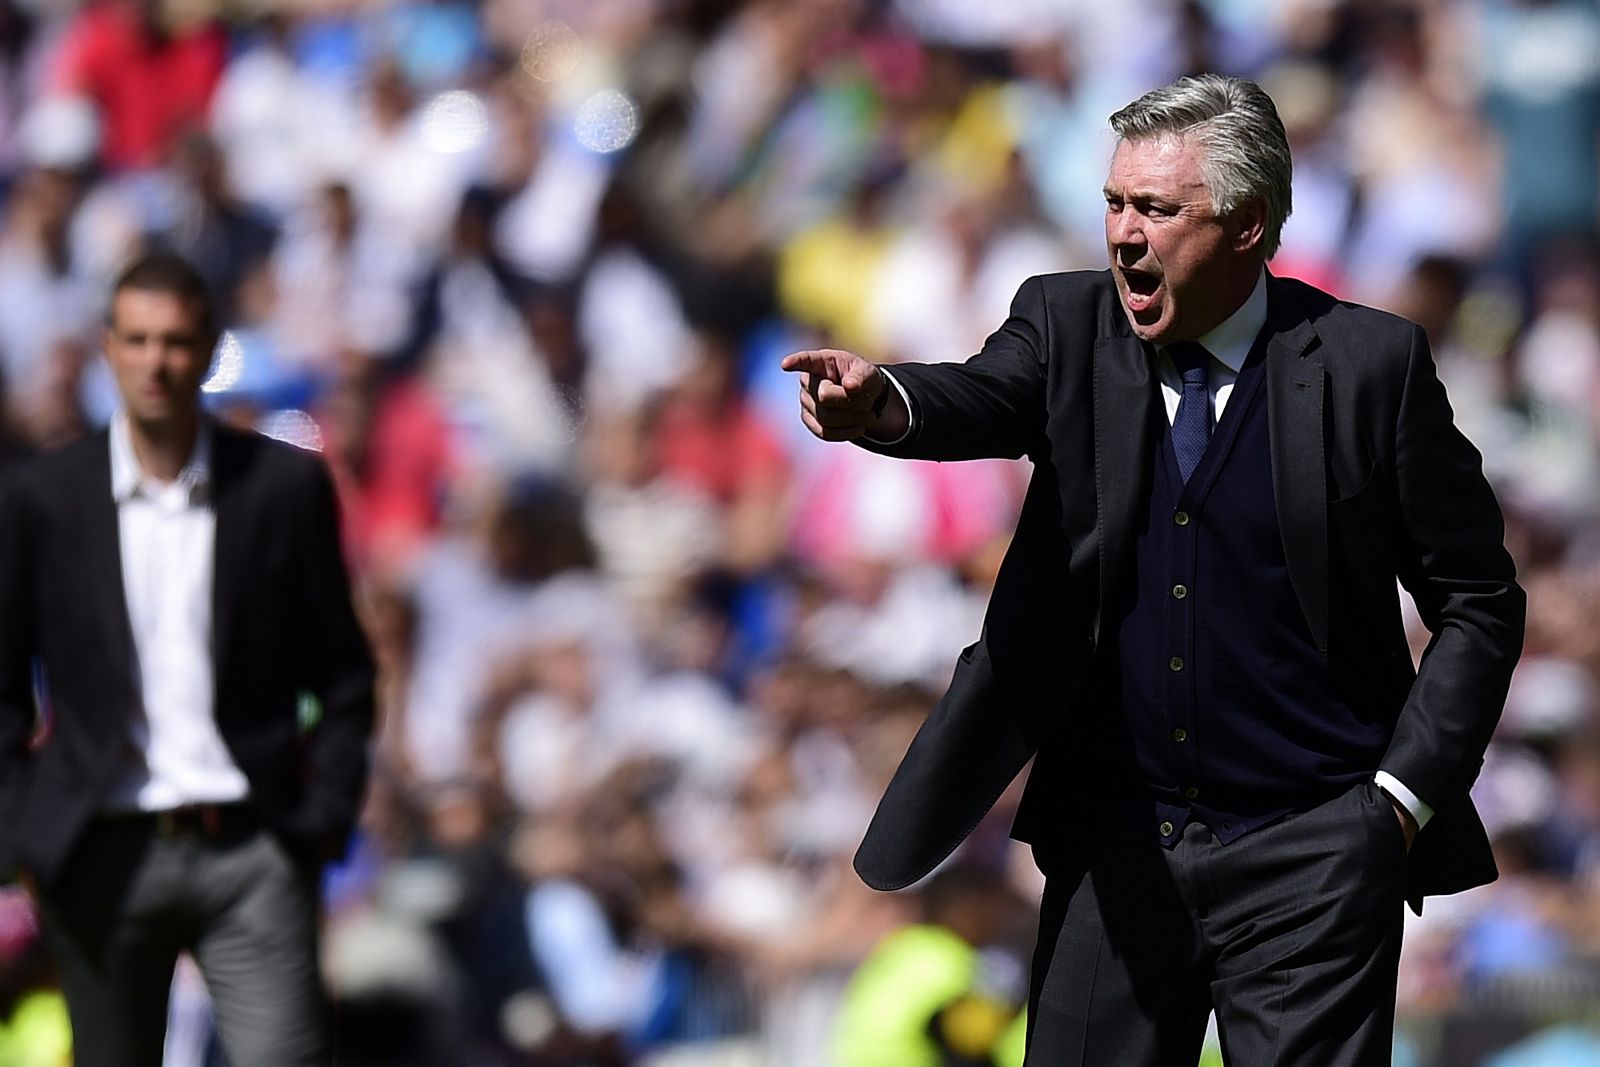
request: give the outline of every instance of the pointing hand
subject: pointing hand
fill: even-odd
[[[846,351],[824,349],[791,353],[782,360],[782,369],[800,374],[801,421],[815,436],[827,441],[849,441],[868,435],[879,440],[895,440],[904,434],[909,424],[909,414],[903,399],[875,363]],[[881,395],[887,402],[878,415],[872,410]]]

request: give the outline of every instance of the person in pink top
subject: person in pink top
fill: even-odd
[[[160,165],[179,136],[203,125],[225,63],[227,42],[223,25],[211,19],[180,19],[171,0],[107,0],[86,6],[66,29],[51,80],[55,93],[89,98],[98,106],[102,124],[101,163],[114,170],[138,170]]]

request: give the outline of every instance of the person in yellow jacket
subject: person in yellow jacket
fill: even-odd
[[[1021,1067],[1026,1037],[1027,956],[1012,950],[1005,937],[1028,910],[1003,880],[974,866],[957,864],[934,876],[923,893],[924,922],[900,929],[883,939],[856,971],[847,987],[833,1039],[836,1067]]]
[[[25,995],[17,1003],[9,1018],[0,1019],[0,1063],[10,1067],[70,1067],[72,1060],[71,1032],[65,1003],[59,992],[52,990],[36,990]]]

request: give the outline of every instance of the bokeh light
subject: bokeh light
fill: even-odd
[[[575,119],[575,129],[579,142],[593,151],[607,153],[618,151],[631,143],[638,133],[638,107],[628,95],[617,89],[606,89],[588,98],[580,108]]]
[[[422,117],[422,137],[429,148],[444,154],[458,154],[480,146],[487,134],[489,121],[487,108],[477,96],[467,90],[452,90],[438,95],[428,105]]]
[[[258,431],[271,438],[306,450],[319,452],[323,450],[324,443],[321,431],[314,419],[307,412],[296,409],[274,411],[262,419],[257,427]]]
[[[577,33],[564,22],[553,20],[541,24],[532,31],[525,41],[521,56],[522,67],[530,77],[543,82],[558,81],[570,75],[577,66],[581,55],[582,43]]]
[[[562,385],[556,385],[551,388],[548,402],[538,416],[549,420],[553,430],[551,436],[553,440],[562,444],[571,444],[578,440],[587,422],[587,412],[582,394],[578,390]]]
[[[238,384],[244,373],[245,358],[243,345],[231,331],[223,331],[215,350],[212,373],[202,385],[202,391],[209,394],[224,393]]]

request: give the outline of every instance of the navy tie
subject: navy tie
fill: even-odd
[[[1182,479],[1186,483],[1203,455],[1210,437],[1213,423],[1208,384],[1210,352],[1197,342],[1187,341],[1169,345],[1167,351],[1183,378],[1181,397],[1171,430],[1174,450]]]

